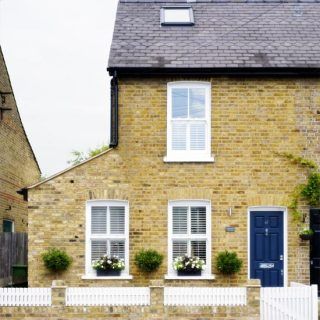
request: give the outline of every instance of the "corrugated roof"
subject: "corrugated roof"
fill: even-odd
[[[320,68],[320,1],[305,0],[299,1],[243,1],[203,0],[197,2],[177,0],[121,0],[119,3],[108,67],[153,68],[208,68],[285,67],[301,67]],[[160,10],[162,6],[175,4],[179,6],[187,4],[193,7],[195,26],[160,26]]]

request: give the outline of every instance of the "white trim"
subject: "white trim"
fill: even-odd
[[[211,273],[211,221],[212,217],[211,202],[210,200],[170,200],[168,203],[168,258],[167,275],[165,275],[165,279],[179,279],[184,280],[195,279],[214,279],[214,277]],[[198,235],[199,238],[203,237],[206,241],[206,269],[202,271],[202,275],[198,277],[199,276],[189,277],[183,277],[177,276],[177,272],[173,269],[172,264],[172,208],[175,206],[206,206],[206,236]],[[190,228],[188,220],[188,230]],[[178,238],[181,236],[176,236]]]
[[[125,210],[125,234],[120,238],[125,238],[125,269],[121,273],[119,277],[113,277],[118,279],[118,278],[123,279],[131,276],[129,274],[129,205],[128,201],[122,200],[88,200],[86,203],[86,224],[85,228],[86,230],[85,253],[85,275],[82,279],[94,279],[98,278],[100,279],[105,278],[109,279],[114,278],[112,277],[96,277],[95,270],[91,266],[91,240],[90,242],[91,236],[91,206],[124,206]],[[117,239],[117,235],[114,235],[113,238]]]
[[[86,280],[129,280],[133,279],[133,277],[132,275],[128,275],[112,276],[108,277],[102,276],[96,277],[98,276],[93,276],[83,275],[81,278],[81,279]]]
[[[288,287],[288,211],[286,207],[282,206],[250,206],[252,207],[248,207],[247,214],[247,232],[248,254],[247,258],[248,270],[248,279],[250,279],[250,224],[250,215],[251,211],[279,211],[283,212],[283,233],[284,245],[283,243],[284,251],[284,266],[283,264],[284,272],[284,287]]]
[[[171,82],[167,83],[167,154],[164,158],[164,162],[213,162],[214,160],[211,154],[211,82],[193,81],[178,81],[176,82]],[[201,88],[205,89],[205,118],[195,119],[177,119],[174,121],[182,121],[186,122],[195,121],[204,121],[206,125],[206,141],[205,150],[196,150],[192,151],[188,150],[184,151],[173,151],[171,146],[172,146],[172,89],[175,88]]]
[[[3,218],[3,224],[5,220],[6,221],[13,223],[12,224],[12,228],[11,233],[15,232],[15,224],[14,220],[6,218]]]
[[[169,275],[165,275],[165,279],[168,280],[201,280],[215,280],[215,275],[211,275],[195,276],[185,276]]]

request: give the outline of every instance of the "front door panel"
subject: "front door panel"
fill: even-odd
[[[320,209],[311,209],[310,212],[310,225],[311,229],[315,232],[310,242],[310,280],[311,284],[317,284],[318,286],[318,296],[320,292]]]
[[[284,279],[283,268],[284,264],[283,221],[283,211],[250,211],[250,278],[255,279],[260,279],[262,287],[282,287],[284,283]]]

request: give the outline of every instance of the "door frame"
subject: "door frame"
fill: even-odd
[[[284,287],[288,287],[288,253],[287,255],[288,249],[288,216],[287,207],[279,206],[249,206],[247,212],[247,238],[248,248],[247,252],[248,252],[247,260],[248,270],[247,268],[248,274],[248,279],[250,279],[250,260],[251,256],[250,247],[251,243],[250,242],[250,220],[251,212],[256,211],[281,211],[283,214],[283,235],[284,261],[283,267],[284,269]]]

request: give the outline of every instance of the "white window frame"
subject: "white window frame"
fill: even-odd
[[[214,158],[211,154],[211,82],[177,81],[179,82],[171,82],[167,84],[167,154],[164,158],[164,162],[213,162]],[[172,115],[172,90],[178,88],[185,88],[189,89],[196,88],[201,88],[205,89],[205,116],[204,120],[206,123],[206,141],[205,150],[197,150],[193,151],[189,150],[183,151],[172,150],[172,123],[175,121],[179,121],[179,119],[173,120]],[[194,120],[186,119],[181,119],[181,121],[188,122]]]
[[[173,200],[168,202],[168,268],[167,275],[164,277],[167,279],[182,279],[180,280],[189,279],[214,279],[214,275],[212,275],[211,270],[211,200]],[[172,244],[173,240],[180,240],[185,239],[189,241],[193,239],[198,240],[206,240],[206,268],[202,271],[201,276],[178,276],[177,271],[173,269],[172,260],[173,262],[172,253]],[[188,214],[188,235],[177,234],[175,235],[172,234],[173,223],[172,221],[173,211],[173,207],[177,207],[193,207],[195,206],[206,207],[206,236],[198,235],[199,234],[192,235],[190,232],[191,228],[190,223],[190,218]]]
[[[193,26],[194,24],[194,17],[193,10],[191,6],[165,6],[161,8],[160,17],[162,27],[163,26]],[[189,16],[189,20],[188,21],[184,21],[177,19],[175,20],[177,21],[166,21],[165,16],[166,9],[167,10],[184,10],[188,11]]]
[[[89,200],[86,204],[86,232],[85,255],[86,259],[85,272],[85,276],[82,277],[82,279],[125,279],[123,278],[129,279],[133,278],[129,274],[129,205],[128,201],[120,200]],[[96,271],[92,268],[91,261],[91,239],[106,239],[110,240],[125,239],[125,269],[122,271],[120,276],[110,277],[96,277]],[[99,207],[103,207],[116,206],[120,206],[125,208],[125,231],[124,235],[111,235],[113,236],[97,235],[92,238],[91,231],[91,211],[92,207]]]

